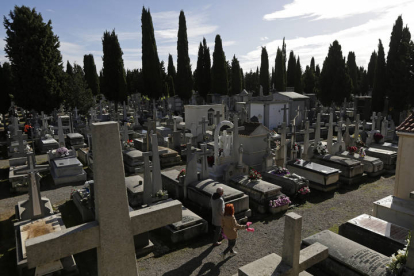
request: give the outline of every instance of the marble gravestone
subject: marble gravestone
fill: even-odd
[[[82,182],[86,181],[86,173],[83,169],[82,163],[75,157],[61,157],[59,158],[55,158],[52,160],[50,160],[51,174],[55,185],[70,183]]]
[[[144,158],[142,152],[139,150],[126,150],[124,151],[123,152],[123,158],[125,170],[126,172],[134,174],[141,173],[144,171]]]
[[[289,196],[293,196],[297,195],[299,189],[309,186],[309,182],[306,178],[294,173],[285,175],[279,175],[275,174],[275,169],[270,169],[272,170],[268,170],[261,173],[264,180],[271,183],[275,184],[281,187],[282,189],[281,191],[285,194]]]
[[[322,270],[331,275],[359,275],[382,276],[387,276],[386,265],[390,261],[389,257],[379,253],[355,242],[332,232],[328,230],[326,230],[306,238],[301,242],[305,246],[310,246],[316,243],[320,243],[328,248],[329,257],[318,265]]]

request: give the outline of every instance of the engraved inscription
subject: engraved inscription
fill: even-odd
[[[351,265],[356,268],[370,275],[376,275],[381,276],[385,276],[387,272],[386,271],[386,265],[389,261],[388,258],[385,258],[376,252],[368,249],[358,250],[360,251],[351,256],[349,260]]]

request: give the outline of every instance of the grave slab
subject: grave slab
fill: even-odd
[[[333,190],[338,188],[338,182],[341,171],[335,168],[330,167],[319,164],[314,162],[306,161],[300,158],[297,162],[293,160],[288,162],[287,165],[288,170],[292,173],[295,173],[309,180],[309,185],[311,188],[325,192]]]
[[[265,213],[269,211],[269,201],[274,200],[284,195],[281,192],[281,187],[263,180],[258,180],[252,181],[246,176],[241,175],[231,178],[228,184],[229,186],[234,188],[243,192],[249,196],[249,206],[253,207],[260,213]]]
[[[297,194],[298,190],[304,187],[308,187],[309,186],[309,182],[306,178],[293,173],[292,174],[284,175],[280,175],[274,174],[274,169],[263,172],[262,171],[262,176],[264,180],[282,187],[281,191],[285,194],[289,196],[293,196]]]
[[[328,248],[329,258],[316,265],[330,275],[356,275],[379,276],[383,276],[387,275],[386,266],[390,261],[389,257],[368,248],[353,241],[327,230],[321,232],[306,238],[301,243],[306,247],[318,242]]]
[[[178,174],[179,175],[180,171],[173,169],[174,170],[163,171],[161,172],[163,189],[167,190],[170,197],[180,200],[184,200],[184,190],[183,192],[184,186],[184,181],[181,181],[177,179]]]
[[[314,155],[311,159],[311,161],[340,170],[340,174],[339,181],[344,184],[350,185],[359,183],[363,180],[364,166],[361,162],[353,159],[344,157],[327,154],[328,155]]]
[[[389,150],[371,147],[370,146],[367,150],[366,148],[366,154],[373,157],[379,158],[384,164],[384,169],[390,172],[395,172],[396,166],[397,157],[397,153],[398,152]]]
[[[339,234],[351,240],[387,256],[390,256],[406,246],[406,242],[405,241],[409,233],[408,229],[366,214],[363,214],[350,220],[343,224],[339,228]]]
[[[369,176],[374,177],[383,174],[384,170],[383,172],[384,163],[378,158],[366,155],[366,156],[362,158],[359,154],[355,153],[352,153],[352,154],[347,151],[342,151],[344,152],[337,153],[337,155],[349,158],[360,161],[363,164],[364,168],[364,172],[366,172]]]

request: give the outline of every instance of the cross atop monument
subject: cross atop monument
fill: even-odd
[[[211,155],[212,153],[212,151],[208,149],[207,150],[207,146],[204,142],[203,144],[200,144],[201,148],[201,152],[197,152],[198,159],[199,158],[201,158],[201,172],[200,179],[203,180],[208,178],[208,167],[207,156]]]
[[[327,149],[330,154],[332,151],[333,132],[334,123],[333,122],[333,115],[331,112],[329,115],[328,131],[327,144]]]
[[[202,130],[203,139],[204,141],[204,136],[206,133],[206,125],[208,125],[208,119],[207,121],[205,116],[203,116],[201,121],[198,123],[201,124]]]
[[[65,147],[65,141],[63,129],[62,120],[61,116],[59,116],[58,119],[58,133],[59,147]]]
[[[372,129],[370,130],[375,131],[375,126],[377,118],[376,114],[374,111],[372,115],[370,118],[372,121]]]
[[[290,109],[286,107],[286,104],[283,105],[285,106],[281,109],[283,112],[283,122],[286,123],[287,123],[287,110]]]
[[[97,247],[97,264],[99,276],[122,275],[138,275],[137,263],[135,255],[134,241],[133,237],[139,234],[147,232],[170,224],[182,220],[182,204],[176,200],[170,201],[129,212],[121,147],[119,141],[119,128],[117,122],[105,122],[103,123],[93,123],[92,128],[93,143],[95,148],[94,157],[95,205],[96,221],[83,224],[27,240],[26,244],[27,260],[29,269],[75,254]]]
[[[233,118],[234,122],[233,123],[233,127],[228,129],[228,131],[233,131],[233,146],[232,150],[233,160],[234,164],[239,163],[239,150],[240,146],[239,141],[239,136],[238,131],[240,130],[244,130],[245,128],[244,126],[240,127],[238,127],[238,117],[236,114]]]
[[[314,138],[315,147],[317,146],[320,140],[320,128],[321,114],[319,113],[318,112],[317,117],[315,129],[315,140]]]

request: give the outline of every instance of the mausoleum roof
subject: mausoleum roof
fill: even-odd
[[[396,129],[396,131],[401,132],[403,132],[414,133],[414,111],[413,109],[411,115],[406,118],[403,123],[400,124]]]
[[[266,128],[268,127],[263,126],[261,123],[257,122],[245,122],[243,125],[245,129],[239,131],[239,135],[250,136],[254,131],[260,127],[262,127],[268,130],[269,133],[271,131]]]
[[[281,95],[285,96],[292,99],[308,99],[310,98],[306,96],[298,93],[296,92],[276,92],[279,93]]]

